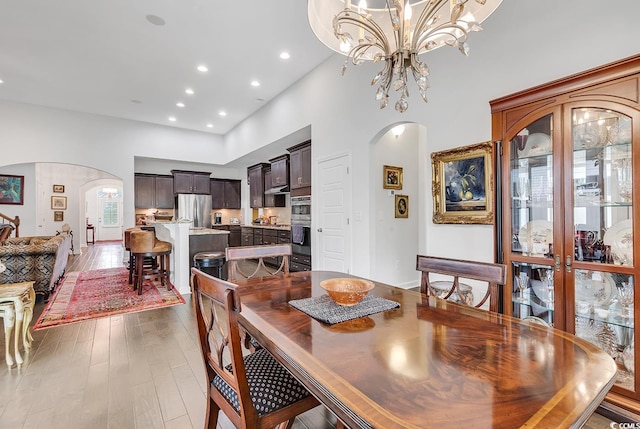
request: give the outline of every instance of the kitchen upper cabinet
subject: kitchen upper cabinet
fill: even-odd
[[[155,188],[156,208],[173,208],[174,206],[173,176],[163,175],[159,175],[155,177]]]
[[[264,183],[265,185],[264,175],[270,165],[265,163],[261,163],[248,167],[247,171],[250,190],[250,208],[259,208],[264,207],[264,190],[265,192]]]
[[[284,194],[273,194],[265,193],[264,196],[263,207],[286,207],[286,199]],[[264,184],[265,191],[272,187],[283,186],[281,185],[275,185],[273,182],[273,171],[267,166],[264,171],[264,178],[265,186]]]
[[[168,176],[145,174],[135,174],[134,180],[135,208],[141,208],[146,209],[150,208],[173,209],[174,204],[173,185],[173,176]]]
[[[172,170],[173,178],[174,193],[210,194],[210,173],[204,172],[195,172],[176,170]]]
[[[640,307],[636,292],[640,270],[640,219],[636,210],[640,195],[638,159],[640,155],[640,56],[631,58],[492,101],[493,140],[501,142],[498,183],[503,185],[497,202],[502,214],[497,220],[499,261],[507,265],[508,273],[503,293],[503,312],[510,315],[544,321],[594,344],[611,355],[618,367],[617,380],[605,400],[635,412],[640,412],[640,379],[634,374],[640,363],[635,353],[635,320],[640,318]]]
[[[212,209],[241,209],[241,180],[215,179],[211,179],[210,184],[212,199]]]
[[[271,178],[269,187],[280,187],[288,185],[289,181],[289,155],[286,154],[270,160],[271,170]]]
[[[311,141],[308,141],[287,149],[290,153],[290,188],[292,191],[311,187]],[[299,195],[303,195],[306,193],[296,193]],[[308,189],[308,194],[310,194],[310,189]]]

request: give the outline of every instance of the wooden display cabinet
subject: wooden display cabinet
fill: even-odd
[[[608,352],[618,364],[618,378],[607,398],[609,402],[637,413],[640,409],[640,383],[634,372],[639,363],[635,350],[635,320],[640,317],[638,295],[635,291],[640,267],[640,234],[634,234],[640,227],[636,206],[640,198],[640,168],[637,160],[640,152],[640,55],[508,96],[491,102],[493,139],[499,142],[496,185],[501,188],[498,200],[496,234],[498,260],[508,266],[508,280],[502,301],[504,313],[521,317],[532,317],[583,338]]]

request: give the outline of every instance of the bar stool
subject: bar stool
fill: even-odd
[[[133,254],[130,248],[130,237],[132,231],[139,231],[142,229],[139,227],[135,227],[131,228],[124,229],[124,244],[125,250],[129,252],[129,262],[128,266],[129,272],[129,284],[133,284],[133,273],[135,264]]]
[[[133,289],[138,291],[138,295],[141,295],[143,282],[146,279],[155,279],[160,278],[161,285],[166,286],[169,291],[172,286],[170,279],[170,256],[172,251],[172,247],[171,243],[159,240],[155,236],[155,232],[147,230],[130,231],[130,251],[134,258]],[[151,264],[145,264],[145,259],[151,260]]]
[[[226,276],[223,269],[226,260],[224,252],[199,252],[194,255],[193,260],[193,265],[201,271],[221,279],[226,280]]]

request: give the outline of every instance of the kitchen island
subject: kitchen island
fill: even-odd
[[[170,279],[174,286],[182,294],[187,294],[191,293],[190,286],[190,269],[193,264],[193,255],[198,252],[203,251],[217,251],[224,252],[228,244],[229,231],[219,230],[208,228],[192,228],[192,222],[166,222],[159,221],[155,222],[148,222],[148,225],[155,227],[156,237],[160,240],[166,241],[171,243],[173,247],[173,252],[171,260],[171,274]]]

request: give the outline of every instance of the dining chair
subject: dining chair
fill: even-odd
[[[420,291],[425,294],[430,295],[439,296],[434,290],[430,282],[430,273],[452,277],[451,287],[443,298],[446,299],[455,293],[462,298],[463,294],[459,287],[459,278],[475,280],[487,283],[486,291],[482,299],[472,306],[480,308],[489,300],[489,310],[496,312],[499,310],[499,299],[498,288],[506,283],[506,266],[502,264],[462,260],[418,255],[416,269],[422,272]]]
[[[216,429],[219,411],[222,410],[236,428],[265,428],[269,427],[290,428],[296,416],[319,405],[318,401],[281,365],[263,348],[243,356],[240,328],[238,317],[241,310],[241,302],[237,285],[207,274],[195,268],[191,268],[191,277],[192,299],[198,332],[198,336],[207,375],[207,399],[205,428]]]
[[[276,245],[247,246],[239,247],[226,247],[226,259],[228,263],[228,280],[231,281],[241,278],[251,278],[259,275],[266,276],[274,275],[281,272],[285,274],[289,274],[289,259],[292,253],[291,244],[280,244]],[[257,265],[253,271],[249,274],[243,271],[238,262],[247,260],[257,260]],[[281,258],[279,265],[274,269],[270,269],[265,266],[264,258]]]

